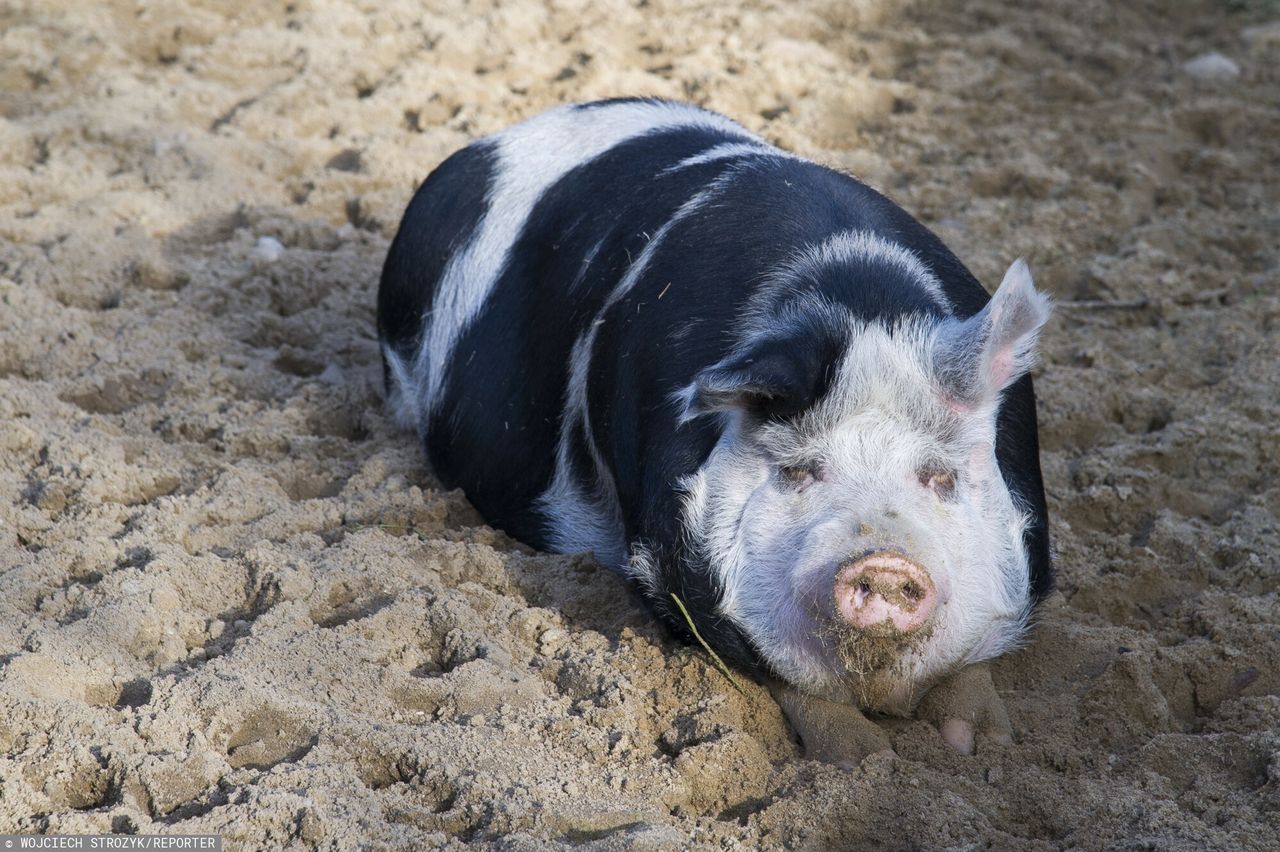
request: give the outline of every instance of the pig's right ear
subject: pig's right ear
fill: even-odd
[[[934,340],[933,361],[935,378],[950,401],[962,407],[974,407],[993,400],[1002,390],[1026,373],[1035,362],[1038,333],[1051,314],[1051,303],[1048,297],[1036,290],[1026,262],[1020,258],[1010,266],[992,299],[980,312],[966,320],[948,320],[939,326]]]
[[[708,413],[737,410],[761,419],[788,418],[812,406],[827,388],[826,359],[821,348],[810,341],[806,343],[787,337],[763,338],[697,374],[694,381],[676,394],[677,403],[681,406],[679,421],[683,423]]]

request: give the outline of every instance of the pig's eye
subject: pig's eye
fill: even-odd
[[[954,496],[956,485],[956,476],[954,472],[940,468],[928,468],[918,472],[919,481],[924,486],[935,493],[940,499],[950,499]]]
[[[783,466],[778,470],[783,480],[799,491],[803,491],[816,481],[824,478],[818,465],[811,463],[803,464]]]

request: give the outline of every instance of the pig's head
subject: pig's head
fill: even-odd
[[[703,468],[686,482],[686,527],[721,588],[720,614],[741,628],[777,675],[814,694],[887,712],[907,713],[934,682],[964,665],[996,656],[1021,640],[1031,609],[1030,579],[1022,535],[1028,519],[1003,480],[995,456],[996,420],[1003,390],[1029,370],[1050,302],[1035,289],[1025,263],[1017,261],[986,308],[968,319],[955,318],[937,290],[930,291],[943,310],[901,313],[891,325],[868,320],[812,291],[795,290],[775,304],[758,306],[738,348],[682,392],[683,418],[719,416],[723,436]]]

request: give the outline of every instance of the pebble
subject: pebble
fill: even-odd
[[[278,260],[283,254],[285,250],[283,245],[276,239],[270,236],[260,236],[257,241],[252,253],[254,257],[268,263],[272,263]]]
[[[1196,57],[1184,63],[1181,69],[1188,75],[1198,80],[1214,82],[1232,80],[1238,77],[1240,73],[1240,67],[1232,60],[1218,52],[1209,52]]]
[[[143,257],[133,263],[130,271],[133,282],[142,287],[155,290],[167,290],[178,289],[187,281],[186,277],[176,272],[168,262],[158,257]]]
[[[1280,45],[1280,20],[1247,28],[1241,31],[1240,36],[1245,45],[1252,50],[1263,50]]]
[[[565,645],[569,638],[567,632],[559,628],[553,627],[542,632],[539,638],[538,643],[539,650],[543,655],[552,656]]]
[[[318,377],[318,381],[330,385],[339,386],[346,383],[346,378],[342,370],[335,364],[329,364],[325,369]]]

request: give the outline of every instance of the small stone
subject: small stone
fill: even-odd
[[[988,784],[999,784],[1003,777],[1003,770],[999,767],[990,767],[986,769],[985,775],[985,779]]]
[[[1231,80],[1237,78],[1240,73],[1240,68],[1236,63],[1227,57],[1217,52],[1209,52],[1196,57],[1182,64],[1182,70],[1191,77],[1202,81],[1217,82]]]
[[[544,631],[539,638],[539,651],[546,656],[553,656],[556,652],[562,648],[569,638],[567,633],[560,628],[552,627]]]
[[[1241,31],[1240,37],[1244,44],[1251,50],[1259,51],[1280,45],[1280,20],[1247,28]]]
[[[333,170],[348,172],[359,172],[363,169],[362,154],[358,149],[347,148],[335,155],[326,163],[326,167]]]
[[[327,831],[323,819],[314,811],[309,809],[301,811],[298,821],[298,830],[299,838],[313,845],[318,844],[325,838]]]
[[[34,495],[31,501],[35,506],[52,514],[60,513],[66,506],[67,502],[68,490],[63,484],[44,482],[33,488]]]
[[[285,250],[283,245],[277,240],[270,236],[260,236],[257,241],[252,253],[254,257],[267,263],[273,263],[279,259],[283,254]]]
[[[346,383],[346,377],[342,370],[335,364],[329,364],[321,373],[318,377],[318,381],[330,385],[339,386]]]
[[[186,282],[186,277],[176,272],[170,263],[157,255],[148,255],[137,259],[131,264],[130,271],[132,282],[138,286],[148,289],[157,290],[168,290],[177,289]]]

